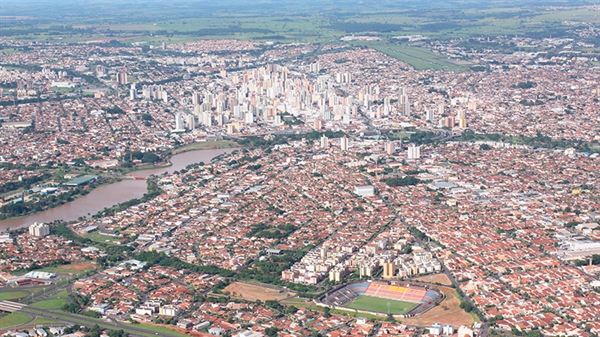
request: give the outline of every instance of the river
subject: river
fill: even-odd
[[[127,179],[111,184],[99,187],[93,190],[88,194],[68,203],[49,210],[32,215],[16,219],[0,221],[0,232],[9,228],[14,229],[30,225],[35,222],[51,222],[57,220],[72,221],[84,216],[92,215],[108,207],[136,198],[142,197],[147,191],[147,185],[145,180],[135,180]],[[166,172],[171,173],[182,169],[190,164],[202,162],[208,163],[212,159],[222,154],[232,152],[236,148],[226,148],[222,149],[200,150],[186,152],[175,155],[170,160],[172,165],[168,167],[138,171],[133,172],[128,175],[132,177],[145,178],[151,175],[159,175]]]

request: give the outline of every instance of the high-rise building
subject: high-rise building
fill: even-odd
[[[383,273],[382,277],[385,279],[393,278],[395,276],[396,272],[396,267],[394,263],[392,262],[385,262],[383,265]]]
[[[245,118],[245,122],[248,124],[253,124],[254,122],[254,114],[252,112],[248,112],[247,114],[246,112]]]
[[[323,119],[326,121],[331,120],[333,118],[332,113],[332,111],[330,110],[326,110],[324,111],[323,112]]]
[[[184,131],[185,129],[183,117],[181,113],[177,113],[175,117],[175,131]]]
[[[136,83],[132,83],[130,89],[130,98],[131,100],[135,100],[137,97]]]
[[[202,115],[202,124],[208,127],[211,127],[212,125],[212,116],[211,112],[205,111]]]
[[[50,234],[50,229],[49,225],[42,223],[37,223],[37,222],[29,226],[29,234],[33,236],[42,236],[40,237],[46,236]]]
[[[186,115],[186,120],[187,128],[190,130],[194,130],[196,127],[196,120],[194,115],[190,114],[188,115]]]
[[[201,101],[201,97],[199,93],[198,92],[194,92],[193,94],[192,92],[192,102],[194,106],[200,105]]]
[[[231,134],[235,133],[235,128],[233,124],[228,124],[226,125],[227,133],[227,134]]]
[[[434,116],[435,111],[433,110],[427,110],[426,113],[426,120],[429,121],[434,122],[435,120],[435,114]]]
[[[385,143],[385,150],[388,155],[393,155],[395,151],[394,143],[390,141]]]
[[[323,148],[327,148],[329,144],[328,143],[328,137],[327,137],[324,135],[323,135],[320,140],[321,142],[321,147]]]
[[[319,73],[320,69],[320,65],[319,62],[315,62],[315,63],[310,64],[309,69],[310,72],[315,73]]]
[[[404,116],[410,116],[411,112],[411,106],[409,101],[407,100],[408,101],[404,102],[403,113]]]
[[[127,72],[124,70],[120,70],[117,74],[117,81],[119,85],[126,85],[128,82],[127,76]]]
[[[320,119],[318,119],[314,121],[314,126],[313,126],[315,130],[320,130],[322,127],[322,120]]]
[[[459,121],[459,128],[463,129],[467,128],[467,122],[466,118],[460,118]]]
[[[200,120],[202,117],[202,111],[203,113],[202,106],[200,105],[195,105],[194,108],[194,115],[196,115]]]
[[[103,77],[107,75],[106,67],[102,65],[98,65],[96,68],[96,73],[97,77]]]
[[[419,159],[421,154],[420,153],[420,146],[417,146],[413,144],[411,144],[408,148],[407,152],[408,156],[408,159]]]
[[[345,136],[341,138],[340,143],[341,151],[348,151],[348,140],[346,136]]]
[[[454,128],[455,122],[455,118],[453,117],[445,117],[443,121],[443,127]]]

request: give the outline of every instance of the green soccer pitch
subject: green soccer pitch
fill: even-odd
[[[406,313],[418,305],[419,304],[407,302],[369,296],[360,296],[343,306],[354,309],[377,312],[387,314],[388,312],[388,303],[390,303],[389,312],[392,314],[404,314]]]

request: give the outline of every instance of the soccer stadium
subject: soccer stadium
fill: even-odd
[[[353,310],[385,314],[399,315],[403,317],[411,317],[424,313],[433,307],[443,299],[443,295],[436,290],[410,284],[400,284],[395,282],[375,281],[364,282],[349,284],[339,287],[319,298],[321,304],[344,310],[355,311]]]

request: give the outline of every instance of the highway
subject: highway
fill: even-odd
[[[51,320],[58,322],[63,322],[71,325],[92,326],[96,324],[104,329],[113,330],[119,330],[121,329],[133,336],[137,336],[146,337],[159,335],[158,333],[149,329],[143,328],[138,325],[129,324],[125,324],[117,322],[93,318],[55,310],[50,310],[46,309],[42,310],[29,307],[24,307],[19,312],[27,314],[33,317],[38,317]],[[159,332],[161,336],[174,337],[181,336],[181,334],[175,333]]]

